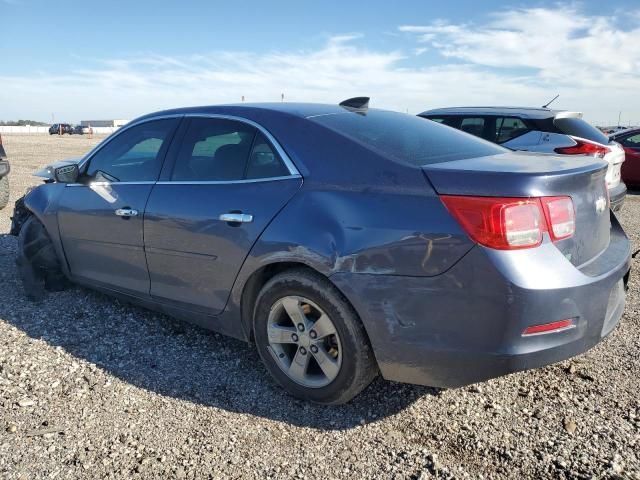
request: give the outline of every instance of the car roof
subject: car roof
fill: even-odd
[[[619,130],[609,134],[609,138],[612,138],[636,132],[640,132],[640,127],[633,127],[622,130]]]
[[[314,103],[286,103],[282,102],[278,103],[248,103],[217,105],[188,107],[166,110],[153,113],[140,117],[140,119],[167,115],[186,114],[211,114],[232,115],[236,114],[240,116],[247,113],[271,112],[294,116],[302,118],[308,118],[321,115],[325,115],[341,113],[346,113],[349,111],[337,105]]]
[[[475,106],[473,107],[455,107],[434,109],[425,111],[419,114],[421,116],[434,115],[438,114],[443,115],[457,115],[464,114],[487,115],[502,115],[517,116],[525,118],[540,119],[552,118],[561,113],[565,115],[567,112],[560,110],[553,110],[544,108],[522,107],[492,106]]]

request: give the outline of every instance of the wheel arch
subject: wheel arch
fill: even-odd
[[[69,276],[69,271],[66,256],[63,248],[59,229],[57,211],[57,205],[58,199],[65,187],[65,184],[55,183],[49,183],[39,186],[27,191],[24,196],[16,202],[16,207],[14,211],[14,217],[20,215],[19,219],[15,218],[12,222],[11,234],[18,236],[23,225],[30,216],[34,216],[43,225],[53,244],[61,265],[63,271],[65,275]]]
[[[255,303],[260,292],[266,283],[275,276],[286,271],[293,270],[304,270],[322,278],[332,285],[340,294],[344,300],[354,312],[364,327],[367,335],[366,322],[363,322],[360,313],[342,290],[331,280],[330,275],[324,274],[321,270],[302,261],[298,260],[287,260],[285,261],[274,261],[262,266],[251,273],[243,285],[240,297],[240,316],[243,328],[246,333],[247,338],[250,342],[254,342],[254,335],[253,314],[255,307]]]

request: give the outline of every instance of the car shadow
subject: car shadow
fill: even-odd
[[[393,415],[425,395],[440,395],[439,389],[387,382],[379,378],[350,403],[341,406],[325,407],[297,400],[287,394],[271,380],[253,346],[141,308],[121,303],[105,295],[79,287],[73,287],[61,292],[47,294],[42,302],[34,303],[26,299],[17,276],[15,264],[16,239],[7,235],[0,235],[0,283],[5,301],[0,302],[0,318],[34,338],[43,340],[53,347],[60,347],[74,356],[92,363],[112,375],[135,386],[158,394],[228,411],[258,416],[295,425],[324,430],[347,429]]]

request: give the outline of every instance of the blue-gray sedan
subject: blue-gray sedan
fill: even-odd
[[[406,114],[370,109],[362,98],[339,105],[295,104],[251,104],[175,109],[137,118],[80,159],[59,162],[40,172],[46,182],[17,203],[12,233],[19,235],[19,270],[28,295],[35,299],[72,281],[241,339],[254,342],[268,371],[287,391],[301,398],[325,404],[345,403],[359,393],[380,372],[385,379],[444,387],[455,387],[565,359],[589,349],[612,331],[622,316],[630,264],[630,243],[610,209],[605,180],[607,165],[602,159],[513,152],[459,131]]]

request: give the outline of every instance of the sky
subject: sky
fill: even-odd
[[[72,122],[88,119],[126,119],[171,107],[226,103],[276,101],[305,102],[337,103],[352,96],[371,96],[370,106],[416,113],[432,108],[467,105],[541,106],[560,93],[553,107],[584,112],[586,120],[601,125],[625,124],[640,124],[640,1],[624,0],[568,2],[491,0],[406,1],[262,0],[209,1],[113,0],[106,2],[63,2],[32,0],[0,0],[0,120],[23,119]]]

